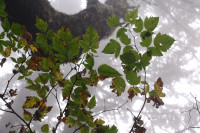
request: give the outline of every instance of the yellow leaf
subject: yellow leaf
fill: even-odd
[[[11,46],[9,46],[4,50],[6,51],[3,51],[2,55],[5,57],[9,57],[11,54]]]
[[[22,46],[27,46],[27,41],[23,39],[21,39],[19,40]]]
[[[63,80],[63,75],[58,69],[55,73],[56,77],[56,80],[60,81]]]
[[[35,46],[31,44],[32,45],[29,45],[33,53],[38,51],[36,47]]]
[[[162,94],[162,89],[157,82],[154,84],[154,90],[157,92],[158,96],[161,92]]]

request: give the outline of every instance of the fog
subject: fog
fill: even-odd
[[[190,128],[191,126],[196,127],[200,126],[198,114],[195,110],[191,112],[191,117],[188,112],[184,112],[194,107],[195,105],[195,96],[200,101],[200,83],[199,85],[200,77],[200,43],[200,1],[198,0],[129,0],[130,4],[138,6],[139,14],[143,19],[146,16],[156,16],[160,18],[159,24],[156,33],[160,32],[171,35],[176,41],[174,45],[161,57],[154,58],[147,70],[147,81],[152,86],[158,77],[161,77],[164,83],[164,92],[166,96],[163,100],[165,104],[157,109],[153,107],[153,103],[146,104],[145,108],[141,115],[148,133],[195,133],[199,131],[198,128]],[[136,116],[141,107],[144,99],[140,96],[139,96],[130,101],[117,111],[112,111],[96,116],[105,119],[106,124],[112,125],[114,124],[118,127],[119,133],[124,133],[129,132],[133,123],[133,116],[131,112]],[[108,79],[104,82],[100,82],[97,88],[89,88],[92,94],[97,94],[97,107],[92,111],[97,113],[105,109],[112,109],[118,107],[128,100],[127,95],[128,86],[121,97],[116,97],[116,95],[109,90],[110,82]],[[85,0],[51,0],[51,3],[54,8],[62,12],[69,14],[74,14],[86,8]],[[101,52],[111,38],[116,38],[115,33],[106,39],[101,40],[98,52],[99,57],[95,58],[95,69],[101,64],[108,64],[112,66],[122,73],[121,64],[120,60],[116,60],[113,55],[106,55]],[[12,82],[10,88],[24,89],[20,92],[13,106],[16,109],[21,107],[25,100],[26,94],[30,95],[30,91],[26,91],[24,88],[26,85],[24,81],[18,81],[16,82]],[[8,60],[1,69],[0,67],[0,79],[2,88],[0,91],[1,93],[12,75],[13,64]],[[8,132],[8,129],[4,128],[6,123],[11,122],[15,123],[20,120],[13,115],[0,111],[0,133]],[[57,119],[52,117],[60,111],[56,110],[53,110],[49,113],[49,117],[43,121],[44,123],[48,121],[53,125],[54,125]],[[67,126],[61,125],[58,132],[72,132],[73,129],[69,130]],[[5,109],[3,102],[0,99],[0,108]],[[67,66],[62,66],[64,72],[68,73]],[[22,115],[21,109],[16,111]],[[35,126],[42,125],[38,123],[35,123]],[[104,4],[105,0],[100,2]],[[50,97],[49,99],[54,99]]]

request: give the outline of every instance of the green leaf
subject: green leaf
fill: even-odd
[[[83,65],[89,70],[93,70],[92,69],[94,65],[94,59],[91,55],[87,55],[86,62],[88,63]]]
[[[73,35],[72,35],[70,30],[67,28],[67,29],[63,27],[60,29],[59,30],[57,33],[57,35],[59,38],[60,39],[65,42],[69,42],[73,39]]]
[[[46,124],[42,126],[41,129],[42,133],[49,133],[49,126],[50,125]]]
[[[44,98],[45,98],[46,94],[49,89],[47,86],[44,86],[41,88],[36,89],[36,91],[39,97]]]
[[[149,47],[151,45],[152,41],[152,36],[153,32],[149,31],[143,31],[140,35],[142,39],[142,42],[140,42],[140,45],[144,47]]]
[[[127,53],[131,51],[132,49],[133,51],[133,47],[129,45],[127,46],[125,46],[123,50],[123,53]]]
[[[107,133],[117,133],[117,131],[118,131],[116,126],[114,124],[109,130],[109,131],[104,132]]]
[[[6,6],[6,3],[5,5],[4,0],[0,0],[0,16],[2,17],[6,17],[7,15],[7,14],[4,10]]]
[[[0,39],[3,39],[5,38],[5,32],[4,31],[0,33]],[[0,40],[1,41],[3,40]]]
[[[98,71],[99,75],[111,77],[121,76],[121,75],[118,71],[106,64],[102,64],[102,65],[98,67]]]
[[[67,59],[66,55],[60,54],[56,54],[54,59],[56,60],[54,61],[61,62],[66,62],[67,60]]]
[[[111,16],[113,17],[109,17],[109,20],[108,18],[107,23],[110,27],[114,28],[120,26],[120,24],[119,20],[117,16]]]
[[[149,47],[148,49],[151,53],[152,56],[163,56],[162,52],[158,49],[155,47]]]
[[[37,108],[39,105],[39,98],[34,96],[27,96],[26,99],[25,103],[23,104],[23,108]]]
[[[24,109],[24,120],[29,121],[32,119],[32,114]]]
[[[42,48],[42,50],[46,53],[48,53],[49,49],[49,47],[46,36],[44,34],[40,33],[36,33],[37,37],[36,38],[36,43],[40,46],[38,47]]]
[[[89,45],[94,45],[93,48],[95,48],[95,49],[99,47],[95,46],[98,44],[96,44],[99,39],[99,37],[97,31],[91,26],[89,26],[86,31],[86,33],[87,34],[83,35],[84,40],[89,43],[91,44]]]
[[[82,40],[78,42],[81,44],[79,44],[82,49],[83,47],[82,53],[87,53],[89,51],[90,47],[88,42]]]
[[[137,33],[141,32],[143,29],[143,21],[140,17],[137,21],[136,19],[135,26],[137,28],[133,28],[133,30]]]
[[[151,55],[147,52],[146,52],[142,55],[141,62],[142,66],[145,67],[149,65],[150,63],[151,58],[152,59]]]
[[[87,126],[85,126],[80,129],[81,133],[89,133],[89,127]]]
[[[69,95],[73,85],[69,80],[64,80],[64,89],[63,87],[62,92],[63,100],[65,100]]]
[[[52,39],[55,33],[54,32],[51,28],[50,31],[49,29],[46,35],[46,36],[49,40],[53,40]]]
[[[35,80],[36,83],[48,84],[47,83],[50,77],[50,75],[46,73],[42,73],[44,74],[39,74],[39,75]]]
[[[140,93],[141,93],[141,92],[138,87],[130,87],[128,91],[128,92],[132,92],[133,90],[134,94],[138,95],[136,94]]]
[[[136,75],[138,74],[132,70],[131,71],[127,71],[125,72],[126,76],[126,78],[129,84],[134,85],[138,85],[140,83],[141,77]]]
[[[21,37],[23,35],[24,31],[24,27],[21,25],[16,23],[12,23],[11,28],[12,33],[16,35]]]
[[[127,32],[127,29],[123,28],[120,28],[117,32],[117,38],[119,38],[121,42],[125,45],[129,45],[131,42],[131,40],[125,32]]]
[[[60,54],[64,54],[64,56],[67,52],[66,48],[60,43],[58,36],[54,36],[53,41],[53,49]]]
[[[70,59],[79,54],[80,48],[78,40],[78,38],[75,38],[69,42],[67,46],[68,46],[69,51],[68,52],[68,58]]]
[[[129,51],[130,52],[122,53],[124,54],[120,55],[120,58],[123,64],[131,64],[136,62],[136,60],[135,56],[133,52]]]
[[[132,23],[130,24],[135,24],[136,19],[138,16],[138,9],[136,9],[132,11],[126,13],[125,17],[125,21],[128,22]]]
[[[116,126],[113,125],[111,128],[108,126],[101,126],[97,127],[96,132],[94,133],[117,133],[117,131],[118,131]]]
[[[5,9],[6,5],[4,1],[5,0],[0,0],[0,10],[3,11]]]
[[[170,36],[165,34],[162,35],[161,33],[158,33],[155,38],[154,40],[154,44],[156,48],[164,52],[165,52],[171,47],[175,40]]]
[[[94,95],[90,100],[88,104],[87,105],[88,108],[91,109],[95,107],[96,105],[96,99]]]
[[[66,124],[70,124],[70,128],[74,127],[75,123],[75,120],[71,117],[67,117],[65,123]]]
[[[10,30],[10,26],[7,16],[4,20],[3,24],[2,25],[3,28],[5,32],[8,32]]]
[[[121,48],[121,45],[115,40],[111,39],[110,41],[103,50],[102,52],[106,54],[114,54],[115,52],[115,58],[117,58],[119,56]]]
[[[19,76],[18,79],[19,80],[23,79],[25,77],[23,76]]]
[[[92,42],[91,49],[91,50],[96,51],[96,49],[100,48],[99,47],[99,43],[97,42],[93,43]],[[93,52],[96,53],[98,52]]]
[[[47,22],[45,22],[41,19],[38,17],[36,17],[36,24],[35,25],[41,32],[45,32],[47,29]]]
[[[141,93],[141,92],[138,87],[134,87],[133,90],[137,93]]]
[[[26,87],[24,87],[30,90],[35,90],[33,91],[40,89],[41,88],[40,84],[32,84],[30,85]],[[27,82],[28,82],[28,81],[27,80]],[[31,80],[31,82],[32,82],[32,81]]]
[[[62,92],[63,100],[65,100],[69,95],[71,90],[69,89],[71,88],[64,88],[63,90],[62,88]]]
[[[159,17],[146,17],[144,22],[144,26],[147,30],[152,31],[157,27],[159,21]]]
[[[145,89],[145,94],[147,94],[149,92],[150,88],[148,85]]]
[[[14,57],[10,57],[13,62],[16,63],[17,63],[17,61]]]
[[[123,78],[118,76],[119,77],[117,77],[112,80],[112,84],[111,88],[113,88],[113,91],[111,92],[114,92],[118,95],[116,96],[120,96],[122,93],[123,92],[124,92],[126,85],[126,84]]]

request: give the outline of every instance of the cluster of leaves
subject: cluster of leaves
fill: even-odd
[[[96,106],[96,98],[89,93],[88,86],[97,86],[100,80],[104,80],[108,78],[112,78],[112,83],[110,87],[115,94],[119,96],[123,93],[126,87],[126,81],[132,86],[128,90],[129,97],[128,98],[132,100],[136,95],[140,94],[145,96],[144,104],[147,102],[153,101],[156,108],[164,104],[161,98],[165,96],[163,92],[163,84],[161,78],[158,78],[152,91],[146,81],[146,68],[149,64],[153,56],[162,56],[162,52],[166,52],[170,48],[174,41],[169,35],[158,33],[153,40],[154,30],[157,26],[159,18],[155,17],[146,17],[144,21],[140,18],[138,18],[138,11],[137,9],[127,13],[125,23],[123,27],[116,16],[110,17],[107,21],[109,26],[114,27],[120,27],[118,30],[116,35],[120,42],[113,39],[107,44],[102,52],[106,54],[114,54],[115,58],[119,58],[121,61],[125,77],[112,67],[106,64],[100,65],[96,71],[94,67],[95,62],[94,59],[96,51],[99,47],[99,37],[97,32],[92,26],[88,27],[85,34],[80,37],[73,37],[69,29],[63,27],[56,32],[51,30],[47,30],[48,24],[38,17],[36,19],[36,26],[41,32],[37,34],[36,40],[32,40],[32,35],[28,32],[24,26],[16,23],[10,24],[4,11],[5,7],[3,0],[0,0],[0,14],[2,18],[2,26],[4,31],[0,33],[0,52],[4,57],[1,62],[1,67],[5,63],[7,58],[9,58],[15,63],[15,67],[13,71],[13,75],[10,79],[5,89],[4,93],[0,94],[0,98],[5,102],[8,108],[7,112],[14,114],[22,120],[21,130],[32,133],[36,131],[30,127],[33,121],[42,121],[54,107],[53,105],[48,106],[48,99],[49,95],[53,95],[59,106],[60,113],[57,117],[57,123],[55,127],[50,127],[48,123],[41,126],[41,132],[48,133],[52,128],[52,132],[56,132],[57,128],[61,122],[69,126],[69,128],[76,127],[75,132],[79,130],[82,133],[98,133],[102,132],[109,133],[116,133],[118,129],[114,125],[111,127],[105,125],[103,120],[94,118],[91,110]],[[9,89],[10,82],[14,76],[18,76],[18,80],[25,80],[27,83],[26,89],[35,92],[36,96],[27,96],[25,102],[22,106],[24,112],[24,116],[18,115],[12,107],[13,102],[12,97],[17,96],[17,89]],[[140,34],[141,40],[140,45],[146,48],[145,52],[141,53],[138,49],[134,41],[131,40],[128,33],[134,32]],[[133,127],[130,131],[140,132],[140,129],[145,130],[142,126],[141,121],[140,112],[136,118],[135,116]],[[71,69],[68,74],[62,73],[60,66],[64,63],[70,63]],[[66,103],[65,107],[60,107],[58,91],[58,89],[62,89],[62,100]],[[38,76],[34,79],[29,77],[36,71],[38,72]],[[20,57],[11,57],[12,52],[20,53]],[[139,75],[143,70],[145,73],[145,77],[143,81]],[[69,74],[75,71],[75,74],[68,79]],[[80,65],[84,65],[84,69],[81,69]],[[131,30],[127,29],[131,26]],[[142,84],[145,88],[141,88]]]
[[[125,24],[121,26],[119,19],[115,16],[109,17],[108,22],[109,26],[114,27],[120,27],[117,32],[116,36],[120,41],[115,40],[111,39],[102,52],[106,54],[114,54],[115,58],[120,58],[126,79],[126,81],[132,86],[128,90],[128,94],[129,94],[128,98],[132,100],[135,96],[139,94],[144,95],[145,98],[144,103],[152,101],[154,102],[153,106],[157,108],[162,105],[165,105],[161,98],[166,95],[162,92],[163,88],[163,83],[161,79],[162,78],[158,78],[152,91],[146,80],[146,68],[150,63],[153,56],[163,56],[162,53],[167,51],[171,47],[175,40],[167,34],[163,34],[159,33],[157,34],[153,32],[157,26],[159,21],[159,17],[146,17],[143,22],[142,18],[138,17],[138,11],[137,9],[126,13],[125,20]],[[135,129],[134,131],[133,127],[131,131],[139,132],[143,132],[144,130],[141,125],[137,124],[140,119],[140,112],[136,118],[135,117],[135,122],[133,126]],[[114,90],[118,92],[117,94],[121,94],[124,90],[125,86],[123,86],[124,88],[118,89],[114,88]],[[139,34],[141,38],[137,38],[140,42],[140,46],[137,46],[135,36]],[[141,76],[138,76],[144,71],[144,80],[141,80]],[[138,47],[143,47],[145,50],[142,52],[138,50]],[[141,87],[142,84],[145,87]],[[121,48],[123,49],[121,53]],[[124,79],[122,78],[123,81],[124,83]],[[142,131],[139,129],[143,129]],[[119,44],[122,43],[122,45]],[[132,41],[131,39],[132,36]]]

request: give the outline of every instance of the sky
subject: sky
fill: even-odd
[[[159,24],[156,32],[166,33],[172,36],[176,41],[174,45],[161,57],[154,58],[147,70],[147,80],[152,86],[158,77],[161,77],[164,83],[164,91],[166,96],[163,100],[165,105],[157,109],[153,108],[151,103],[146,106],[142,115],[147,131],[147,133],[194,133],[198,132],[198,129],[188,127],[193,126],[200,126],[198,112],[192,111],[190,120],[189,112],[184,112],[195,106],[195,102],[194,97],[200,100],[200,44],[200,1],[198,0],[130,0],[130,4],[139,5],[139,14],[143,19],[146,16],[155,16],[160,18]],[[133,99],[132,102],[129,102],[118,111],[107,112],[97,117],[106,119],[106,122],[111,125],[114,124],[119,128],[119,133],[124,133],[129,131],[133,121],[133,116],[127,109],[131,110],[136,115],[142,104],[143,98],[140,96]],[[102,110],[102,104],[106,109],[116,108],[127,100],[127,94],[126,90],[122,97],[117,97],[109,91],[109,81],[99,83],[98,88],[89,88],[93,94],[97,94],[97,106],[94,111]],[[62,12],[69,14],[74,14],[85,8],[86,6],[85,0],[51,0],[51,3],[54,8]],[[112,55],[105,55],[100,53],[111,38],[116,38],[115,33],[108,38],[100,41],[100,47],[98,51],[99,57],[95,59],[96,63],[95,65],[96,69],[100,64],[110,64],[118,70],[122,72],[120,61],[115,59]],[[0,69],[0,81],[4,81],[1,86],[6,86],[7,81],[11,75],[12,65],[10,62],[6,62],[4,67]],[[24,91],[20,91],[21,98],[17,99],[18,103],[14,105],[17,109],[24,101],[24,96],[30,92]],[[6,114],[4,114],[0,111],[0,123],[7,121],[16,121]],[[12,87],[23,88],[25,87],[25,83],[20,81],[13,83]],[[61,125],[60,132],[65,131],[70,131]],[[50,119],[53,125],[55,118],[50,118],[45,120],[47,121]],[[0,132],[4,131],[1,123]],[[49,116],[53,115],[56,111],[55,109]],[[0,107],[4,105],[0,102]],[[105,0],[100,2],[104,4]]]

